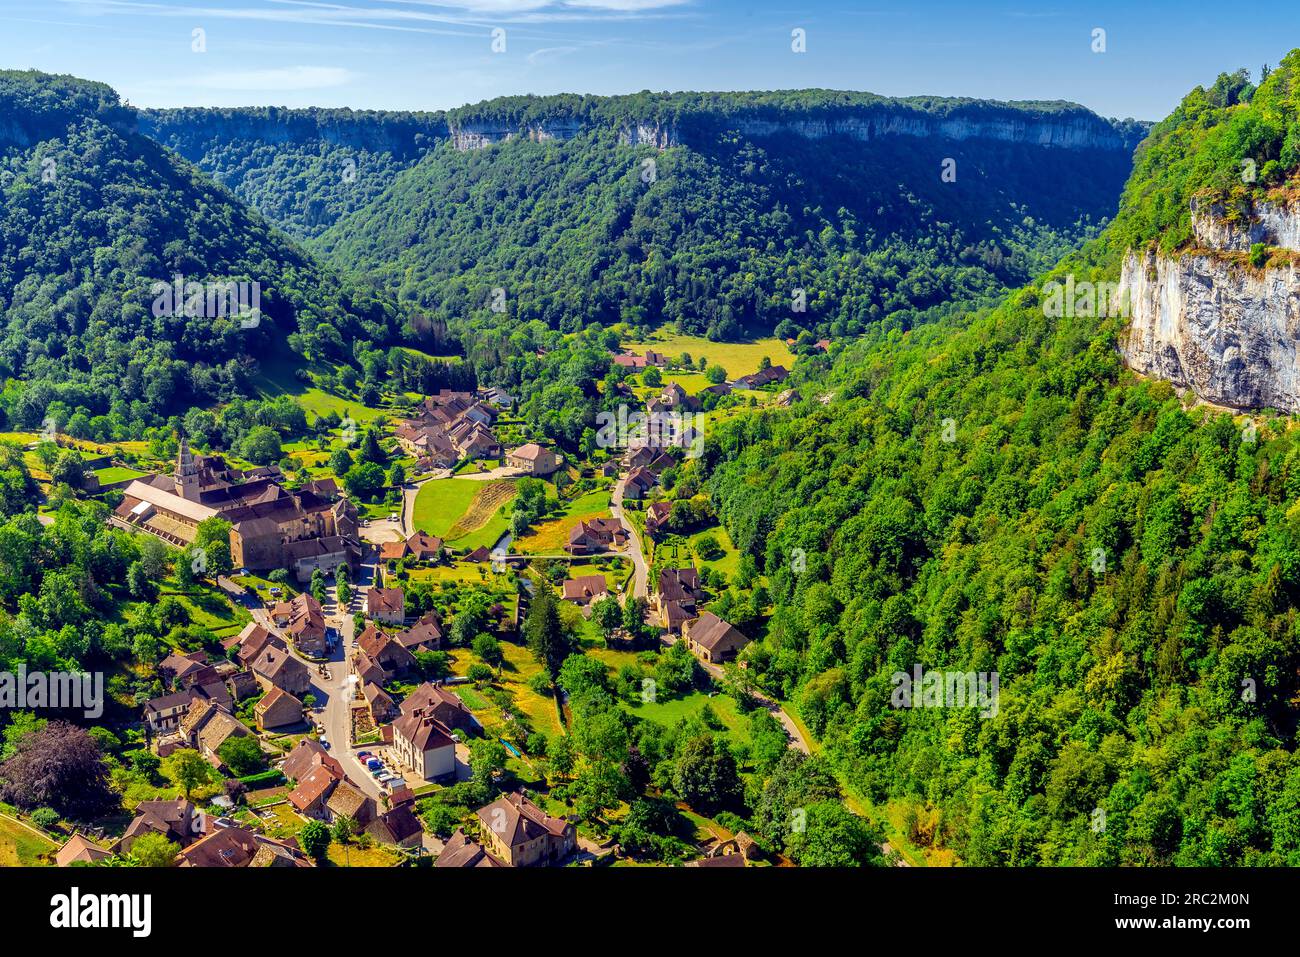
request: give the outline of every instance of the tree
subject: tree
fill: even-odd
[[[162,868],[175,866],[177,856],[180,850],[179,844],[168,840],[166,836],[157,832],[147,832],[142,834],[132,842],[129,854],[140,867]]]
[[[178,749],[162,760],[160,768],[162,774],[183,792],[184,796],[188,799],[195,788],[211,782],[213,767],[194,749]]]
[[[354,463],[350,452],[345,448],[339,448],[332,453],[329,460],[329,469],[337,476],[344,476],[350,469]]]
[[[85,474],[85,466],[81,456],[75,449],[69,449],[61,452],[50,471],[52,480],[56,483],[66,484],[74,489],[80,489],[83,485]]]
[[[89,818],[117,807],[120,799],[110,790],[108,768],[94,739],[84,730],[64,721],[51,721],[23,735],[17,741],[15,753],[0,765],[0,798],[25,809],[49,806],[65,817],[76,819]]]
[[[364,463],[375,464],[381,466],[381,474],[383,463],[387,461],[387,457],[382,448],[379,438],[379,434],[373,426],[365,430],[358,454],[359,460]]]
[[[557,734],[549,740],[547,749],[548,761],[550,770],[561,777],[568,777],[573,773],[576,762],[576,758],[571,737],[565,734]]]
[[[607,594],[592,604],[592,619],[600,628],[604,636],[608,638],[622,623],[623,610],[616,598]]]
[[[279,461],[283,454],[280,436],[274,429],[264,425],[255,425],[248,431],[240,445],[241,456],[256,465],[269,465]]]
[[[198,523],[195,546],[203,549],[205,557],[206,576],[214,579],[218,576],[227,575],[233,571],[233,563],[230,548],[230,533],[232,525],[228,520],[215,516]]]
[[[0,760],[7,760],[17,753],[20,746],[27,737],[44,728],[48,725],[48,719],[40,718],[32,711],[19,711],[13,713],[8,725],[4,727],[2,734],[3,744],[0,748]]]
[[[705,377],[711,384],[718,385],[727,381],[727,373],[725,369],[717,364],[708,367],[705,371]]]
[[[805,809],[802,826],[794,829],[787,846],[793,859],[802,867],[853,867],[867,865],[882,866],[884,862],[878,846],[880,839],[863,819],[854,815],[840,803],[827,801],[813,804]]]
[[[31,812],[31,821],[37,827],[47,831],[57,826],[61,819],[59,813],[52,808],[48,807],[40,807]]]
[[[663,380],[661,370],[656,366],[647,366],[642,374],[642,381],[644,385],[657,388],[663,385]]]
[[[493,636],[486,634],[480,634],[472,642],[472,650],[482,661],[494,668],[500,668],[504,660],[500,644]]]
[[[683,747],[674,767],[673,787],[682,798],[693,806],[708,813],[738,806],[743,791],[734,757],[726,746],[709,734],[702,734],[689,739]]]
[[[266,770],[266,757],[256,737],[251,735],[229,737],[217,750],[218,755],[236,776],[243,777]]]
[[[332,829],[332,837],[335,843],[347,844],[358,831],[357,820],[344,814],[335,819]]]
[[[332,836],[329,829],[323,822],[316,820],[310,820],[301,830],[298,835],[299,845],[306,854],[318,861],[322,860],[326,855]]]
[[[365,500],[373,499],[385,486],[384,470],[381,465],[372,461],[363,461],[350,468],[343,478],[344,485],[350,495],[358,499]]]
[[[127,588],[133,597],[148,602],[153,600],[157,597],[158,589],[154,580],[150,578],[143,562],[137,560],[128,567],[127,576]]]
[[[470,763],[472,780],[480,787],[490,792],[498,775],[505,770],[508,755],[503,745],[498,740],[487,738],[474,739],[470,746]]]
[[[417,809],[427,830],[431,833],[444,839],[450,836],[460,824],[460,817],[454,808],[443,802],[432,798],[428,798],[420,801],[417,805]]]
[[[560,618],[557,599],[553,589],[549,585],[542,583],[528,611],[523,630],[527,646],[534,655],[545,667],[553,679],[557,677],[565,659],[575,650],[576,644]]]
[[[649,608],[648,599],[628,596],[622,610],[622,623],[624,628],[635,638],[642,636],[646,628],[645,621]]]
[[[404,468],[400,462],[395,462],[390,469],[389,478],[389,485],[400,489],[406,481],[406,473]]]

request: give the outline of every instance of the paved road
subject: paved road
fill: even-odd
[[[342,765],[346,774],[369,796],[378,799],[387,793],[355,756],[355,750],[350,746],[351,730],[351,685],[350,660],[355,637],[352,610],[365,602],[365,594],[373,580],[375,569],[372,556],[360,568],[353,586],[353,596],[350,606],[326,615],[327,624],[337,628],[341,639],[326,665],[331,677],[327,679],[318,672],[319,663],[299,656],[288,641],[291,652],[308,667],[311,680],[310,692],[316,699],[315,720],[324,726],[331,753]],[[274,633],[279,634],[265,608],[254,608],[254,620]]]
[[[634,565],[633,597],[642,598],[648,597],[648,568],[642,548],[641,541],[635,527],[625,515],[622,506],[625,475],[619,478],[611,497],[610,513],[621,522],[628,535],[628,546],[627,553]]]

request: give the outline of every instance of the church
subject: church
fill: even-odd
[[[356,507],[340,493],[333,480],[313,481],[295,492],[284,489],[282,471],[275,465],[244,471],[228,466],[220,455],[194,455],[182,438],[174,474],[156,474],[131,482],[109,521],[127,530],[147,532],[181,549],[193,544],[200,523],[216,516],[231,522],[230,545],[234,567],[258,571],[286,568],[301,582],[307,582],[316,568],[330,574],[341,563],[356,569],[361,555]]]

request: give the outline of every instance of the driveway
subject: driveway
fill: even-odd
[[[633,598],[648,598],[648,569],[637,530],[624,514],[622,505],[625,475],[620,477],[611,496],[610,510],[613,517],[619,519],[628,535],[628,547],[626,553],[632,560],[634,568]]]
[[[777,702],[758,691],[751,691],[752,697],[775,717],[785,729],[793,747],[806,754],[811,754],[809,745],[798,725],[792,718]],[[721,666],[701,661],[697,658],[701,667],[716,680],[721,681],[725,672]],[[666,632],[660,636],[665,646],[670,646],[681,640],[679,636]]]

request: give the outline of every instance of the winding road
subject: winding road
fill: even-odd
[[[611,496],[610,510],[612,515],[620,521],[628,536],[627,554],[634,564],[634,581],[632,595],[637,598],[648,598],[648,569],[639,535],[636,529],[626,516],[622,506],[626,474],[620,476]]]

